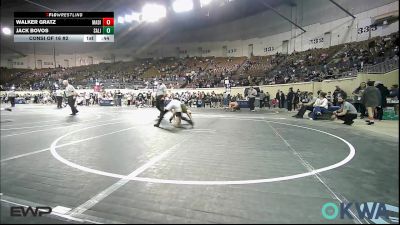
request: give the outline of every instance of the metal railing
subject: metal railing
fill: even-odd
[[[367,65],[363,67],[362,72],[369,74],[381,74],[390,72],[394,70],[399,69],[399,58],[397,57],[395,57],[391,59],[375,65]]]

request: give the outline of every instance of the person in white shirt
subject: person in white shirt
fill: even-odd
[[[85,105],[88,106],[89,106],[90,102],[90,94],[91,93],[87,92],[85,94]]]
[[[256,90],[251,86],[249,90],[248,91],[248,97],[250,110],[253,112],[255,111],[255,107],[254,105],[255,99],[257,95],[257,90]]]
[[[190,120],[182,116],[182,107],[181,102],[177,96],[173,96],[171,101],[169,102],[167,106],[164,107],[164,111],[162,111],[157,123],[153,125],[156,127],[159,127],[162,120],[164,116],[168,111],[172,111],[173,110],[177,120],[177,126],[179,126],[182,119],[186,121],[193,126],[193,122]]]
[[[63,92],[61,89],[57,89],[56,92],[57,108],[60,109],[62,108]]]
[[[328,101],[326,97],[327,94],[324,92],[320,92],[319,98],[317,99],[316,100],[313,106],[314,108],[310,118],[311,120],[315,120],[317,117],[318,116],[324,113],[328,112]]]
[[[64,86],[66,87],[65,90],[66,97],[68,98],[68,105],[71,107],[72,113],[71,115],[75,115],[79,112],[75,106],[76,97],[78,94],[73,86],[69,84],[67,80],[64,80],[63,83]]]
[[[132,97],[131,93],[127,93],[129,94],[126,94],[127,101],[127,105],[130,106],[132,101]]]
[[[7,97],[11,104],[11,107],[15,107],[15,102],[16,94],[14,88],[12,88],[11,91],[10,90],[7,94]]]

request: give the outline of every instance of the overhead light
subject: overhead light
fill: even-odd
[[[127,14],[124,16],[125,22],[129,23],[133,21],[133,19],[131,15],[129,14]]]
[[[141,13],[132,12],[131,17],[133,20],[134,21],[140,22],[141,20]]]
[[[201,8],[205,6],[210,4],[212,0],[200,0],[200,6]]]
[[[156,4],[147,4],[143,6],[142,11],[142,20],[148,22],[155,22],[162,18],[166,17],[166,9],[164,6]]]
[[[132,12],[131,14],[127,14],[124,16],[125,22],[130,22],[134,21],[141,22],[141,15],[140,13]]]
[[[11,33],[11,29],[7,27],[3,27],[2,30],[2,32],[6,35],[10,35]]]
[[[172,5],[173,8],[175,12],[179,13],[184,12],[191,11],[193,8],[193,1],[191,0],[175,0]]]
[[[120,22],[122,25],[125,21],[124,17],[120,16],[119,16],[117,20],[119,24]]]

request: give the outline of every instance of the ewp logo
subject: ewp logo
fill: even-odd
[[[337,218],[340,213],[340,219],[354,219],[353,215],[355,216],[350,210],[351,208],[355,208],[358,218],[363,219],[368,219],[372,222],[376,224],[382,224],[399,223],[398,218],[399,208],[388,204],[373,202],[361,203],[363,204],[357,203],[340,203],[339,208],[336,203],[329,202],[324,204],[321,210],[322,215],[325,219],[329,220],[333,220]]]
[[[28,207],[25,209],[24,207],[20,206],[15,206],[10,208],[10,216],[15,217],[25,217],[29,215],[30,214],[35,217],[38,216],[40,217],[46,214],[50,214],[52,212],[52,208],[50,207],[45,206],[43,207]]]

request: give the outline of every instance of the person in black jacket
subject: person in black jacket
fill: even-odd
[[[374,109],[382,104],[380,103],[381,99],[381,95],[379,89],[377,89],[374,85],[374,81],[368,81],[367,84],[367,88],[364,90],[362,98],[362,104],[364,104],[367,110],[368,114],[368,120],[366,120],[368,126],[369,125],[373,125],[374,123]]]
[[[260,102],[260,108],[263,108],[265,105],[265,100],[266,96],[263,91],[262,89],[259,94]]]
[[[354,90],[352,94],[353,94],[354,98],[353,103],[356,108],[360,113],[360,119],[363,119],[366,115],[366,109],[364,105],[363,106],[361,97],[362,99],[363,92],[367,86],[365,82],[361,82],[359,87]]]
[[[375,81],[375,87],[379,89],[381,96],[380,106],[376,107],[377,111],[376,119],[381,120],[382,120],[383,116],[383,110],[387,105],[387,97],[388,97],[390,93],[387,87],[386,87],[379,81]]]
[[[292,111],[292,106],[294,98],[294,95],[293,88],[289,88],[289,91],[287,95],[287,108],[289,112]]]
[[[122,99],[123,95],[120,91],[119,89],[116,94],[117,103],[116,106],[122,106]]]
[[[300,101],[300,95],[301,93],[299,89],[298,88],[297,92],[294,93],[293,106],[293,110],[296,110],[298,105]]]
[[[280,90],[278,90],[276,94],[276,97],[275,97],[279,102],[280,100]],[[280,102],[279,104],[279,108],[282,108],[280,106]]]
[[[284,104],[286,100],[285,94],[281,91],[280,90],[280,95],[279,102],[280,108],[284,108]]]
[[[266,92],[266,96],[265,94],[266,98],[265,99],[266,107],[271,108],[270,100],[270,96],[269,92]]]

